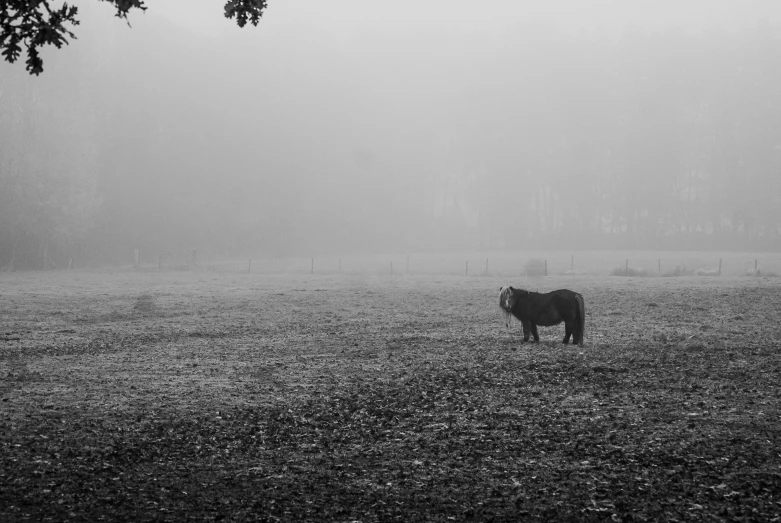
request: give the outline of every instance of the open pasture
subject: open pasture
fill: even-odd
[[[283,275],[204,272],[37,273],[0,275],[0,520],[124,520],[403,521],[516,521],[529,518],[593,520],[770,520],[781,514],[781,333],[778,326],[781,296],[780,278],[616,278],[582,275],[526,279],[427,275],[289,274]],[[507,283],[542,291],[568,287],[585,295],[587,328],[585,347],[562,345],[563,326],[540,329],[542,343],[522,345],[520,323],[507,332],[498,305],[498,288]]]

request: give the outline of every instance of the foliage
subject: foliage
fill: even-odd
[[[235,17],[239,27],[244,27],[248,20],[253,26],[257,26],[264,10],[267,6],[266,0],[228,0],[225,5],[225,17],[231,19]]]
[[[693,274],[699,276],[721,276],[721,271],[717,268],[710,268],[702,267],[695,270]]]
[[[617,267],[611,270],[611,276],[616,276],[644,277],[649,276],[649,274],[647,270],[643,268],[629,267]]]
[[[0,7],[0,52],[8,62],[12,63],[16,61],[22,52],[22,44],[27,47],[26,69],[32,74],[39,75],[43,70],[43,62],[39,55],[39,48],[45,45],[55,45],[58,49],[68,42],[66,37],[75,38],[74,34],[64,26],[67,24],[78,25],[77,14],[77,7],[64,4],[58,9],[51,9],[48,0],[40,0],[36,2],[25,0],[9,0]]]
[[[14,63],[22,52],[22,45],[27,49],[26,69],[30,74],[39,75],[43,70],[43,62],[38,50],[45,45],[53,45],[59,49],[68,42],[68,38],[75,39],[75,34],[67,27],[79,25],[78,7],[65,3],[59,8],[52,8],[50,0],[7,0],[0,5],[0,52],[8,63]],[[225,17],[231,19],[235,18],[239,27],[244,27],[248,20],[256,27],[267,5],[266,0],[228,0],[225,5]],[[136,9],[143,11],[147,9],[143,0],[99,0],[114,5],[116,11],[115,15],[129,23],[128,15],[131,10]]]
[[[677,264],[674,269],[669,270],[662,273],[662,277],[672,277],[687,276],[692,274],[692,271],[687,268],[686,264]]]

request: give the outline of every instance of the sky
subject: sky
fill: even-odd
[[[691,30],[720,26],[732,28],[765,20],[777,20],[779,11],[772,0],[631,0],[556,0],[545,2],[526,0],[487,0],[479,3],[463,0],[402,0],[391,3],[361,0],[292,0],[284,2],[271,2],[265,16],[266,25],[299,23],[303,21],[316,21],[333,30],[336,35],[344,36],[344,29],[360,32],[360,26],[367,23],[400,24],[411,26],[422,24],[447,24],[462,28],[481,29],[493,29],[530,18],[554,18],[564,25],[588,28],[614,28],[632,24],[663,27],[678,26]],[[222,5],[217,1],[164,0],[153,3],[154,10],[174,22],[190,29],[212,34],[232,29],[232,25],[221,19]]]
[[[105,216],[96,221],[134,237],[158,237],[158,242],[207,242],[219,235],[209,223],[231,223],[261,247],[273,243],[276,250],[359,249],[465,246],[509,246],[532,237],[584,228],[597,231],[639,231],[643,220],[653,221],[660,234],[685,228],[712,232],[737,219],[711,216],[719,198],[742,178],[767,176],[774,166],[780,117],[775,112],[777,61],[772,30],[781,21],[781,4],[768,0],[576,0],[532,1],[400,0],[391,3],[366,0],[272,0],[258,27],[239,28],[224,16],[221,0],[154,0],[145,13],[131,12],[128,28],[104,1],[78,0],[82,18],[77,40],[60,50],[44,50],[45,73],[29,78],[20,65],[0,65],[0,86],[46,125],[34,127],[51,170],[95,177]],[[704,202],[698,212],[677,209],[682,197]],[[751,207],[754,195],[732,198],[742,210]],[[518,219],[504,219],[506,206],[517,207]],[[644,185],[650,176],[665,178],[656,188]],[[575,203],[577,194],[588,194],[593,203]],[[729,208],[725,216],[757,213]],[[771,228],[773,216],[757,219]]]

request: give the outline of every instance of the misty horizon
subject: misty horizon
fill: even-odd
[[[16,256],[37,259],[43,247],[68,258],[87,245],[102,255],[174,248],[257,253],[270,256],[461,249],[568,248],[694,248],[779,250],[781,219],[781,118],[779,24],[781,9],[771,2],[590,2],[487,2],[475,7],[466,2],[399,2],[390,10],[359,1],[271,3],[258,27],[239,29],[223,16],[220,2],[156,2],[129,17],[131,28],[113,16],[109,5],[83,0],[76,40],[61,49],[44,50],[45,73],[30,77],[21,63],[0,66],[0,267]]]

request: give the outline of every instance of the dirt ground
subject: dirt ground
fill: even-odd
[[[0,275],[0,521],[84,520],[436,521],[601,520],[772,520],[781,516],[781,332],[781,278],[738,277],[623,278],[586,276],[552,276],[508,282],[541,291],[567,287],[585,295],[587,313],[586,346],[562,345],[563,326],[540,329],[542,343],[522,345],[520,323],[507,330],[498,306],[498,288],[507,280],[492,277],[438,276],[279,275],[120,271]]]

